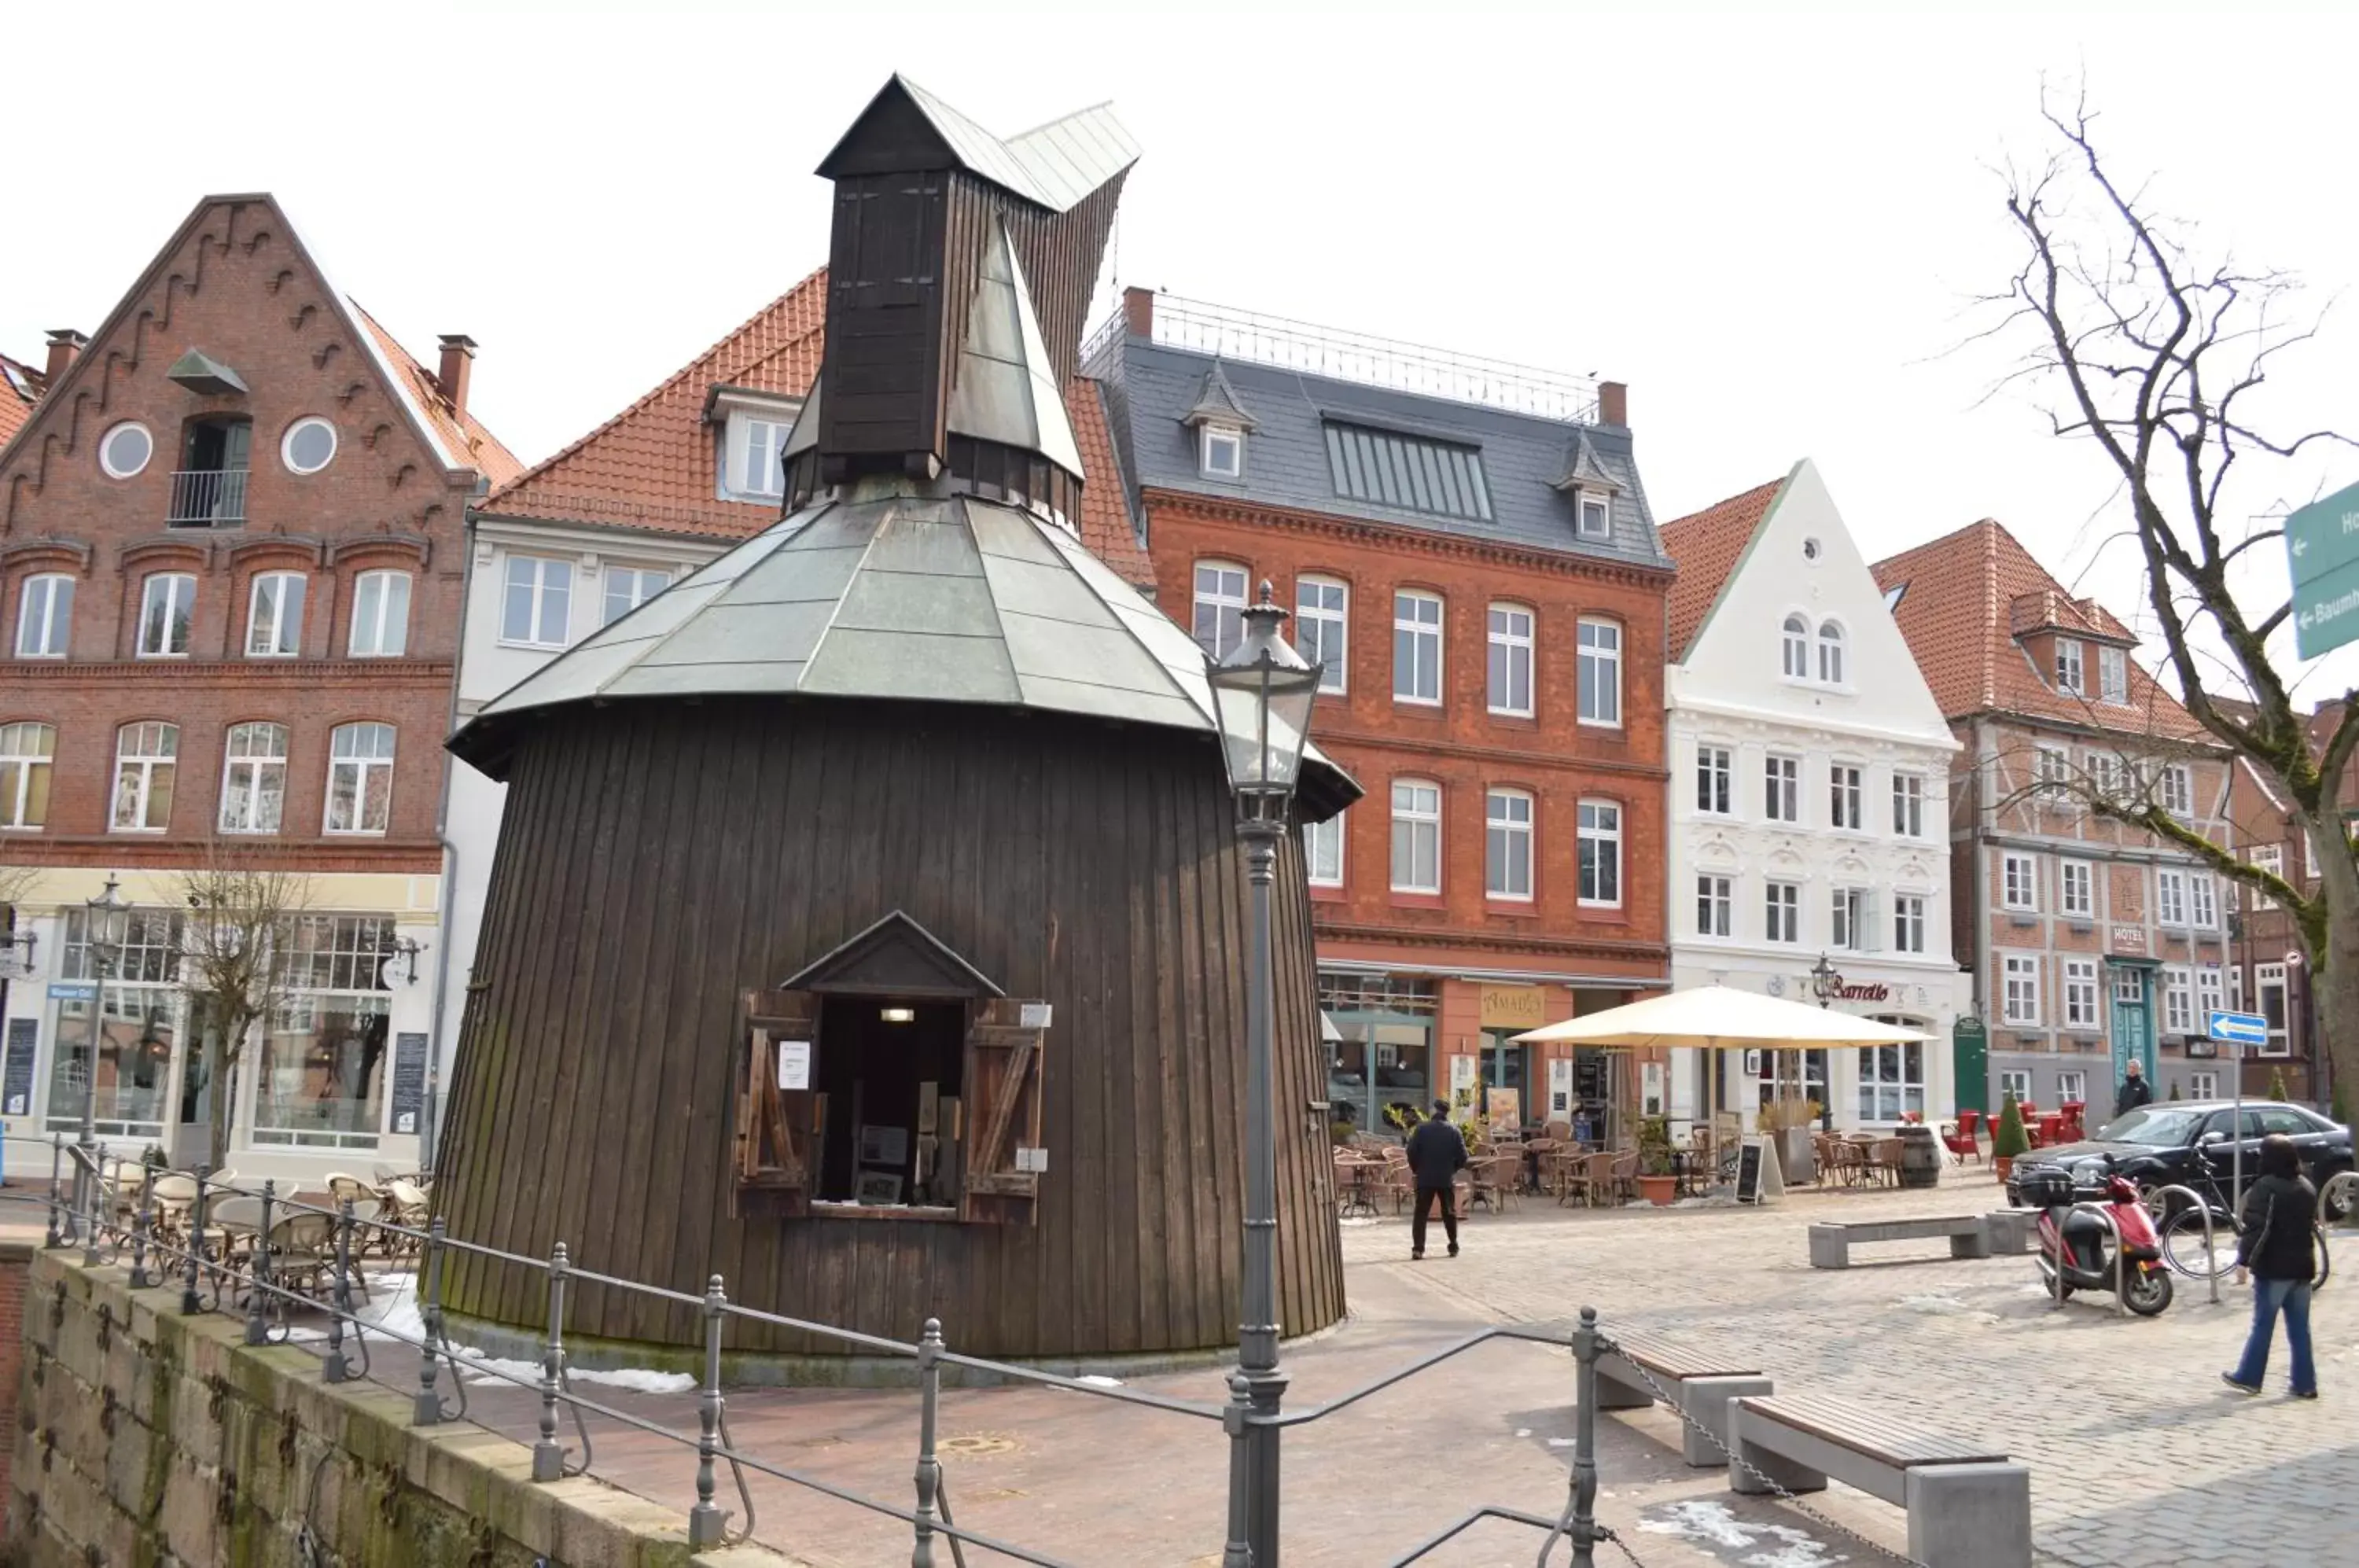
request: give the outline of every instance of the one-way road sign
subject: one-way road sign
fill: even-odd
[[[2262,1015],[2212,1010],[2209,1015],[2208,1030],[2210,1038],[2218,1041],[2239,1044],[2264,1045],[2267,1042],[2267,1021]]]

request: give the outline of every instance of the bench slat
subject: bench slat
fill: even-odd
[[[1757,1357],[1678,1346],[1647,1336],[1617,1335],[1614,1345],[1625,1359],[1658,1376],[1678,1378],[1699,1377],[1758,1375],[1762,1370]]]
[[[1909,1425],[1880,1412],[1822,1397],[1779,1395],[1744,1397],[1743,1406],[1843,1449],[1899,1468],[1935,1464],[2006,1462],[2007,1454]]]

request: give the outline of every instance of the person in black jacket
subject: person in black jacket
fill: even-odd
[[[2125,1115],[2131,1110],[2150,1103],[2153,1097],[2152,1084],[2143,1076],[2141,1062],[2133,1057],[2126,1064],[2125,1077],[2117,1091],[2114,1115],[2118,1117]]]
[[[1462,1138],[1449,1119],[1450,1105],[1447,1100],[1436,1100],[1431,1115],[1410,1134],[1406,1151],[1415,1182],[1416,1203],[1412,1229],[1412,1260],[1423,1258],[1429,1212],[1438,1196],[1450,1257],[1460,1254],[1453,1183],[1456,1173],[1470,1162]]]
[[[2274,1133],[2262,1139],[2259,1160],[2262,1175],[2246,1194],[2239,1225],[2237,1282],[2252,1277],[2255,1302],[2254,1319],[2240,1365],[2222,1377],[2230,1387],[2247,1395],[2261,1393],[2276,1318],[2283,1312],[2291,1358],[2291,1393],[2300,1399],[2319,1397],[2309,1320],[2311,1283],[2315,1276],[2313,1230],[2317,1211],[2317,1193],[2301,1171],[2298,1149],[2288,1136]]]

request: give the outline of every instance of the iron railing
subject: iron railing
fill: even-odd
[[[245,469],[177,471],[173,474],[168,523],[171,527],[209,527],[243,523],[246,517],[246,487],[249,471]]]
[[[561,1241],[542,1259],[451,1237],[439,1216],[422,1230],[366,1214],[350,1198],[327,1208],[280,1195],[274,1181],[224,1188],[206,1170],[148,1169],[133,1202],[94,1149],[55,1137],[44,1139],[8,1136],[5,1142],[49,1146],[52,1181],[45,1195],[49,1248],[81,1247],[89,1267],[129,1260],[133,1290],[163,1289],[178,1274],[181,1314],[241,1311],[247,1345],[288,1343],[298,1308],[328,1317],[321,1380],[332,1383],[373,1377],[366,1339],[374,1334],[419,1353],[411,1423],[422,1427],[467,1418],[464,1375],[524,1388],[539,1399],[531,1472],[535,1483],[583,1474],[592,1465],[591,1416],[673,1443],[694,1454],[696,1502],[689,1517],[693,1551],[749,1541],[756,1525],[748,1473],[768,1476],[901,1522],[912,1531],[912,1568],[935,1568],[938,1541],[960,1568],[967,1543],[1039,1568],[1071,1568],[1062,1559],[956,1524],[936,1442],[943,1367],[1220,1424],[1231,1445],[1223,1568],[1254,1568],[1247,1541],[1249,1443],[1256,1432],[1309,1425],[1495,1340],[1565,1345],[1576,1359],[1576,1443],[1565,1506],[1554,1518],[1492,1504],[1475,1508],[1391,1563],[1407,1568],[1484,1519],[1506,1520],[1545,1531],[1538,1563],[1545,1568],[1559,1539],[1570,1543],[1571,1568],[1593,1568],[1596,1544],[1629,1545],[1595,1519],[1595,1362],[1611,1347],[1592,1308],[1582,1308],[1578,1325],[1503,1324],[1479,1330],[1318,1405],[1267,1416],[1255,1410],[1245,1377],[1231,1372],[1226,1400],[1215,1403],[1094,1382],[950,1350],[939,1318],[912,1344],[763,1311],[731,1301],[718,1274],[701,1297],[578,1268]],[[738,1449],[728,1432],[722,1373],[723,1344],[731,1319],[784,1328],[914,1364],[919,1382],[915,1506],[904,1507]],[[572,1388],[564,1343],[568,1290],[577,1281],[639,1293],[699,1311],[705,1324],[692,1434],[581,1394]],[[441,1298],[445,1261],[460,1252],[538,1270],[546,1278],[547,1329],[537,1378],[458,1354],[448,1337]],[[364,1317],[353,1308],[353,1263],[372,1238],[414,1257],[421,1327],[416,1335]],[[299,1255],[309,1274],[320,1270],[318,1258],[280,1245],[281,1227],[299,1215],[324,1216],[331,1229],[327,1290],[306,1292],[282,1277]],[[194,1183],[185,1225],[159,1225],[153,1195],[158,1181],[177,1175]],[[214,1205],[234,1198],[259,1201],[250,1244],[240,1257]],[[734,1533],[717,1500],[719,1469],[729,1468],[745,1519]],[[558,1438],[567,1414],[580,1441],[579,1457]],[[446,1401],[440,1382],[446,1370],[456,1403]]]

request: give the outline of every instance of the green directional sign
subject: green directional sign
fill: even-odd
[[[2285,531],[2291,580],[2297,584],[2317,581],[2359,559],[2359,485],[2353,485],[2289,514],[2286,519]]]
[[[2297,583],[2293,591],[2297,651],[2302,659],[2313,659],[2359,637],[2359,559],[2347,559],[2343,565],[2321,577]]]

